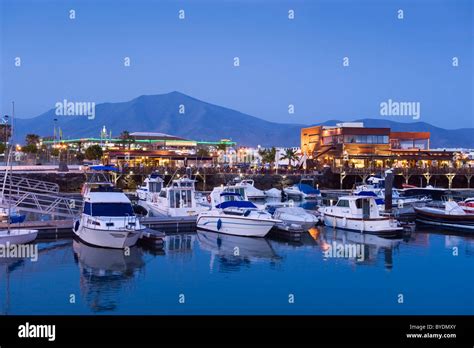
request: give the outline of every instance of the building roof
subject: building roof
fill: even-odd
[[[184,140],[186,139],[180,137],[164,133],[154,132],[133,132],[129,134],[131,135],[130,136],[137,138],[156,139],[169,139]]]

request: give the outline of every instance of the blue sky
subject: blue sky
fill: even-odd
[[[176,90],[206,101],[231,108],[272,121],[310,124],[330,119],[387,118],[397,121],[413,121],[409,116],[380,116],[380,103],[387,100],[421,102],[421,120],[446,128],[474,127],[473,88],[473,6],[471,0],[386,0],[224,1],[84,0],[80,1],[54,0],[1,0],[1,76],[0,105],[2,114],[9,113],[11,100],[15,100],[17,117],[33,117],[46,111],[65,98],[72,101],[116,102],[129,100],[144,94],[159,94]],[[131,67],[124,67],[123,57],[131,57]],[[295,10],[295,20],[288,20],[288,9]],[[180,20],[177,13],[181,9],[185,9],[186,19]],[[76,20],[69,19],[69,9],[76,10]],[[233,57],[240,57],[240,67],[233,67]],[[459,67],[452,67],[452,57],[459,57]],[[288,114],[288,104],[295,104],[295,114]],[[404,20],[397,19],[398,9],[404,10]],[[349,67],[343,67],[342,58],[349,57]],[[15,57],[21,57],[21,67],[15,67]]]

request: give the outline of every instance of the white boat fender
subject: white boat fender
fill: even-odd
[[[346,216],[344,216],[342,222],[342,224],[345,228],[347,225],[347,220]]]

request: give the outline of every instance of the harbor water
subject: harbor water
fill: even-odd
[[[164,250],[156,251],[133,247],[126,256],[122,250],[97,248],[69,239],[37,242],[38,252],[37,259],[0,258],[0,312],[8,315],[37,314],[312,314],[474,314],[474,281],[473,277],[474,255],[474,237],[432,228],[420,228],[400,239],[390,239],[318,226],[306,234],[300,243],[291,243],[271,238],[260,239],[230,236],[201,231],[166,236]],[[357,254],[345,253],[350,249]],[[338,245],[354,247],[344,249]]]

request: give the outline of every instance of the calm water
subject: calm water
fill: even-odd
[[[133,248],[130,256],[124,256],[122,251],[90,247],[76,241],[61,240],[39,244],[39,261],[0,259],[0,312],[11,314],[305,314],[474,314],[474,239],[470,237],[449,235],[431,231],[417,231],[402,240],[389,240],[321,227],[308,233],[299,245],[268,239],[254,239],[217,235],[211,232],[201,232],[168,236],[163,252],[150,252],[138,247]],[[363,252],[363,258],[330,257],[322,252],[328,248],[343,243],[358,246]],[[403,294],[403,304],[398,303],[398,294]],[[75,296],[75,304],[69,302],[71,294]],[[294,295],[294,303],[289,303],[290,293]],[[180,295],[184,295],[184,303],[179,303]],[[452,256],[456,249],[459,255]],[[240,255],[233,255],[237,249]]]

